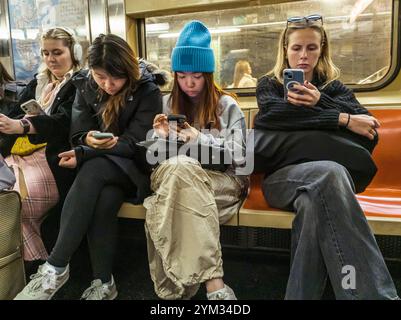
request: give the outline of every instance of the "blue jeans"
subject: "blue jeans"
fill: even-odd
[[[320,299],[323,293],[328,275],[337,299],[397,299],[397,293],[393,282],[380,251],[362,210],[354,194],[354,186],[348,171],[341,165],[331,161],[316,161],[288,166],[278,170],[264,180],[262,187],[264,195],[271,206],[290,211],[294,211],[296,215],[292,227],[291,266],[285,299]]]

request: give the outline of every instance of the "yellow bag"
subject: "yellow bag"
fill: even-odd
[[[25,136],[19,137],[16,140],[11,150],[11,154],[16,155],[22,156],[26,156],[31,154],[35,151],[46,146],[46,143],[38,144],[32,144],[29,140],[28,136],[26,134]]]

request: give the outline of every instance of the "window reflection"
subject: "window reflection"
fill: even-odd
[[[52,27],[59,26],[67,27],[73,31],[77,41],[85,54],[89,44],[87,30],[87,3],[80,0],[60,0],[56,1],[44,0],[8,0],[8,4],[10,15],[10,20],[11,38],[15,78],[27,82],[32,79],[39,67],[41,62],[40,53],[40,36],[43,31]]]
[[[147,58],[166,70],[170,70],[170,60],[171,50],[175,45],[179,32],[186,22],[193,19],[201,20],[209,27],[212,34],[212,46],[216,59],[216,69],[215,78],[222,87],[244,87],[255,86],[253,79],[261,77],[273,67],[276,59],[277,45],[280,32],[285,28],[287,16],[302,16],[317,12],[324,16],[324,22],[331,44],[333,60],[342,72],[341,80],[348,84],[363,84],[376,82],[385,76],[390,67],[391,57],[392,0],[364,0],[314,1],[310,0],[243,8],[149,18],[146,19],[146,36]],[[240,61],[249,63],[251,73],[245,76],[249,81],[235,81],[235,69]],[[376,54],[379,47],[381,54]]]

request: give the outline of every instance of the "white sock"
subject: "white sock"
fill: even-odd
[[[59,275],[63,273],[65,272],[63,271],[65,271],[67,267],[57,267],[52,265],[46,261],[45,265],[49,268],[54,269],[57,275]]]

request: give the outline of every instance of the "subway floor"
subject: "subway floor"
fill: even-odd
[[[225,275],[224,281],[234,289],[238,299],[255,300],[283,300],[289,271],[290,256],[288,252],[277,252],[257,250],[251,250],[227,246],[223,246],[223,263]],[[120,219],[120,228],[117,254],[115,259],[114,276],[119,294],[117,299],[126,300],[157,300],[158,298],[154,292],[147,262],[146,241],[142,220]],[[92,279],[91,270],[87,248],[84,240],[79,249],[74,255],[70,264],[70,279],[60,291],[55,295],[54,300],[74,300],[79,299],[84,290],[89,286]],[[58,219],[57,214],[45,220],[43,231],[46,245],[50,248],[57,236],[57,229]],[[386,260],[389,269],[399,293],[401,293],[401,261]],[[335,298],[329,283],[323,296],[323,300],[331,300]],[[206,292],[203,284],[194,299],[206,300]]]

